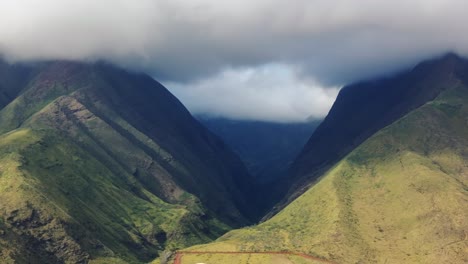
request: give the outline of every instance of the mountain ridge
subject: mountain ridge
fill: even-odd
[[[389,125],[405,114],[421,106],[428,101],[432,100],[450,84],[445,82],[452,82],[454,73],[468,70],[468,62],[454,53],[448,53],[443,56],[419,63],[412,69],[390,77],[362,82],[346,86],[341,90],[328,115],[315,131],[297,158],[291,166],[289,172],[290,178],[288,183],[282,182],[281,185],[289,186],[286,197],[279,203],[279,209],[299,195],[315,182],[319,176],[356,147],[379,130]]]
[[[466,263],[468,243],[467,237],[468,231],[466,206],[468,199],[468,119],[468,70],[465,60],[456,59],[454,75],[444,74],[439,83],[430,81],[435,76],[426,76],[433,87],[421,86],[416,88],[440,91],[435,97],[376,132],[321,175],[316,182],[279,212],[259,225],[232,231],[210,244],[194,246],[188,249],[199,252],[228,251],[299,251],[337,263]],[[265,261],[250,262],[232,257],[222,260],[228,263],[270,263]],[[205,254],[205,258],[215,257],[215,254]],[[350,109],[347,114],[355,113]],[[291,263],[303,263],[298,260]]]
[[[4,166],[0,166],[0,180],[4,187],[0,193],[4,202],[0,210],[0,260],[36,263],[56,263],[65,262],[82,263],[101,261],[140,263],[150,261],[166,248],[172,249],[212,240],[233,227],[245,225],[256,217],[253,203],[248,203],[250,176],[238,157],[220,140],[196,121],[179,101],[160,84],[147,75],[129,72],[104,63],[91,64],[68,61],[53,61],[28,65],[0,63],[0,76],[7,75],[12,78],[0,81],[0,94],[8,94],[0,110],[0,157]]]

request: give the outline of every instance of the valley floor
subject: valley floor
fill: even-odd
[[[332,263],[332,262],[308,255],[292,252],[218,252],[215,251],[211,252],[203,252],[181,252],[177,253],[174,260],[173,264],[190,264],[194,263],[201,264],[201,263],[206,264],[216,263],[235,264],[317,264]]]

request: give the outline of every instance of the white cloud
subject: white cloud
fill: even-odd
[[[233,119],[239,119],[290,122],[303,122],[309,119],[316,119],[323,118],[328,112],[335,99],[338,92],[338,87],[329,87],[325,88],[312,80],[303,78],[297,74],[293,66],[289,65],[269,64],[253,68],[229,69],[223,71],[214,77],[201,80],[191,84],[171,83],[165,85],[195,114],[203,114],[227,117]]]

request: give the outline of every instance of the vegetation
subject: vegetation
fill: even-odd
[[[448,54],[442,57],[420,63],[412,69],[390,77],[356,83],[342,88],[330,112],[311,137],[300,154],[291,166],[289,175],[290,183],[282,184],[289,192],[277,211],[304,192],[312,184],[328,170],[335,165],[353,150],[374,134],[416,109],[433,100],[442,92],[451,87],[455,86],[464,79],[468,70],[468,61],[453,54]]]
[[[464,263],[468,261],[466,251],[468,244],[468,213],[466,209],[468,193],[468,137],[468,89],[462,82],[443,92],[440,96],[378,132],[353,151],[323,176],[321,180],[270,220],[253,227],[232,231],[211,244],[196,246],[189,249],[199,251],[250,251],[289,250],[303,252],[341,263]]]
[[[159,256],[167,260],[177,248],[201,252],[228,251],[282,251],[301,252],[337,263],[466,263],[468,243],[467,209],[468,189],[468,88],[466,81],[467,64],[450,55],[439,64],[433,62],[417,67],[402,80],[394,79],[389,83],[407,91],[391,98],[383,108],[364,116],[365,122],[344,140],[352,145],[337,142],[323,158],[328,161],[347,155],[319,176],[320,180],[309,188],[308,181],[300,185],[305,192],[272,218],[258,225],[225,233],[229,230],[256,221],[260,215],[251,186],[252,180],[240,160],[217,138],[201,126],[167,90],[148,76],[126,72],[108,65],[65,62],[43,63],[17,73],[0,62],[0,239],[0,263],[138,263],[149,262]],[[227,256],[220,254],[185,255],[183,262],[248,263],[310,263],[306,259],[290,256],[243,254]],[[303,152],[299,165],[312,161],[315,174],[318,160],[308,159],[316,154]],[[400,101],[401,96],[414,96],[408,101]],[[384,122],[379,124],[379,112],[385,115]],[[346,114],[347,102],[340,111]],[[216,242],[208,243],[223,234]],[[321,125],[323,134],[327,127]]]
[[[182,264],[203,263],[212,263],[235,264],[323,264],[323,262],[316,261],[292,255],[280,255],[274,254],[270,255],[256,254],[242,254],[238,255],[220,254],[197,254],[195,255],[189,254],[183,256],[182,260]]]
[[[149,262],[166,249],[176,249],[213,240],[233,227],[247,223],[248,205],[239,210],[245,201],[244,181],[250,178],[238,158],[222,145],[218,139],[202,127],[165,88],[147,76],[125,72],[108,65],[90,65],[71,62],[52,62],[41,64],[30,72],[29,80],[6,91],[0,84],[0,92],[16,95],[11,98],[7,96],[0,108],[0,211],[0,263],[136,263]],[[0,75],[12,75],[9,68],[1,64]]]
[[[186,246],[203,240],[207,241],[219,234],[205,234],[189,225],[206,226],[200,219],[192,218],[190,222],[186,220],[192,213],[183,207],[166,203],[129,178],[120,178],[81,148],[65,140],[59,135],[47,131],[47,134],[24,129],[12,132],[1,138],[2,189],[0,194],[3,202],[1,210],[6,212],[4,218],[7,228],[21,236],[46,236],[52,241],[37,241],[38,244],[44,243],[44,247],[60,247],[54,243],[61,243],[67,245],[62,254],[67,255],[69,260],[75,257],[78,250],[84,260],[89,255],[119,256],[130,261],[149,259],[165,247],[176,247]],[[198,235],[191,238],[190,233]],[[187,236],[181,237],[187,231]],[[221,231],[223,226],[219,223]]]

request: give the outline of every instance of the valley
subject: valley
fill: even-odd
[[[147,75],[131,72],[103,63],[88,64],[68,61],[58,61],[16,65],[0,64],[0,81],[1,107],[0,114],[0,244],[0,260],[5,263],[208,263],[273,263],[466,263],[467,248],[468,137],[468,62],[454,53],[422,63],[410,70],[391,77],[344,87],[324,121],[304,124],[274,124],[221,120],[197,120],[161,85]],[[353,107],[360,100],[360,107]]]
[[[301,253],[287,252],[223,252],[219,251],[209,252],[201,252],[191,251],[189,252],[181,252],[177,253],[174,259],[174,264],[193,263],[200,263],[204,262],[213,263],[227,263],[225,264],[234,263],[244,264],[251,263],[267,263],[271,264],[290,263],[316,264],[325,263],[332,264],[333,262],[328,261],[315,257]]]
[[[468,38],[466,34],[468,0],[395,1],[329,0],[257,1],[173,0],[0,0],[0,264],[468,264]]]
[[[287,171],[306,143],[310,136],[316,128],[321,122],[321,120],[310,120],[303,123],[281,123],[240,120],[233,120],[211,117],[198,117],[198,120],[215,134],[219,136],[231,149],[236,152],[243,161],[252,176],[261,184],[267,184],[287,176]]]
[[[442,67],[444,71],[437,70],[440,75],[430,75],[440,82],[428,82],[438,91],[434,98],[423,104],[372,135],[338,162],[332,166],[300,195],[275,215],[258,225],[229,232],[212,243],[191,247],[186,251],[207,252],[225,251],[244,252],[294,251],[306,253],[334,263],[466,263],[468,243],[467,236],[468,228],[466,207],[467,203],[468,133],[468,108],[467,61],[451,55],[416,67],[416,73],[423,67]],[[420,85],[420,91],[426,93],[430,88]],[[229,260],[241,263],[243,257],[233,258]],[[251,263],[270,263],[265,260]],[[299,260],[292,263],[303,263]],[[201,258],[196,261],[205,261]]]

